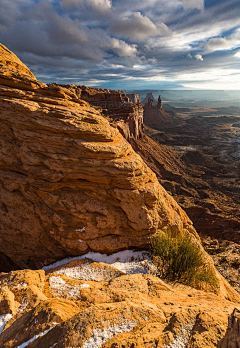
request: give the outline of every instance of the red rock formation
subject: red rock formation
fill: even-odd
[[[109,125],[108,121],[97,110],[92,108],[72,90],[57,86],[48,86],[37,81],[13,53],[1,45],[1,144],[2,150],[0,159],[1,189],[1,251],[17,263],[22,262],[31,267],[35,267],[69,255],[78,255],[90,250],[109,253],[126,248],[135,247],[142,248],[148,246],[148,236],[165,226],[172,225],[187,229],[191,233],[199,240],[191,222],[183,211],[158,183],[156,177],[117,130]],[[120,92],[112,95],[119,103]],[[94,99],[96,94],[91,90],[87,94]],[[103,100],[112,94],[103,92]]]
[[[147,104],[151,101],[149,100],[152,100],[152,103],[154,106],[157,105],[157,101],[156,100],[151,92],[147,93],[147,94],[144,100],[143,101],[143,105]]]
[[[122,249],[147,247],[149,235],[167,228],[191,234],[197,245],[202,248],[200,240],[189,219],[185,213],[159,183],[156,176],[133,150],[117,129],[112,127],[106,119],[86,102],[80,99],[76,92],[59,86],[48,86],[38,81],[13,53],[1,45],[0,49],[1,57],[0,71],[1,137],[0,180],[1,210],[0,252],[24,267],[38,267],[69,255],[81,255],[90,250],[109,254]],[[228,285],[216,271],[216,276],[219,280],[219,286],[215,290],[227,297],[236,296]],[[205,253],[207,266],[214,269],[212,259]]]
[[[143,108],[138,94],[127,94],[120,91],[116,91],[96,88],[96,89],[85,87],[87,86],[64,85],[64,87],[72,91],[77,95],[79,99],[86,101],[95,108],[99,109],[102,113],[108,119],[112,126],[117,127],[121,134],[128,140],[141,138],[143,130]]]
[[[151,93],[148,93],[145,99],[144,100],[144,124],[152,128],[160,130],[168,124],[170,124],[175,121],[174,120],[174,116],[173,115],[166,112],[163,108],[162,103],[161,96],[159,96],[157,103],[154,98],[153,100],[153,95],[151,98]],[[147,96],[150,95],[149,97]]]

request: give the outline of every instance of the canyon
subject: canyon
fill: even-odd
[[[239,343],[239,295],[220,274],[214,266],[213,260],[204,249],[191,220],[173,197],[169,188],[184,178],[184,162],[169,145],[161,145],[148,136],[158,139],[163,134],[143,125],[143,115],[146,110],[137,94],[90,88],[84,86],[45,84],[39,81],[14,53],[0,44],[0,78],[1,130],[0,185],[1,204],[0,257],[1,263],[0,284],[0,345],[4,347],[71,347],[96,348],[133,347],[166,348],[187,346],[193,348],[215,347],[224,348],[237,348]],[[199,285],[196,289],[176,283],[166,283],[158,277],[147,252],[141,251],[149,248],[149,236],[168,229],[189,235],[204,256],[204,267],[212,270],[218,282],[215,286]],[[160,104],[155,110],[166,124],[175,122],[176,116],[165,112]],[[188,190],[186,181],[182,189],[185,195]]]

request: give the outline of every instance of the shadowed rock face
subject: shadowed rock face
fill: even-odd
[[[100,113],[78,97],[73,90],[53,85],[49,87],[37,81],[30,71],[24,66],[12,52],[1,46],[1,150],[0,166],[1,172],[1,251],[17,262],[21,261],[32,268],[69,255],[83,254],[90,250],[108,253],[131,247],[143,248],[147,246],[149,235],[168,225],[183,227],[198,238],[190,220],[184,212],[159,184],[154,173],[149,169],[115,127],[111,127],[108,121]]]
[[[236,308],[235,308],[233,312],[229,318],[228,324],[228,328],[225,336],[220,342],[218,345],[218,348],[239,348],[240,346],[240,310]]]

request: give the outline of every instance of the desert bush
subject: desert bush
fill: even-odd
[[[204,260],[204,255],[202,250],[194,242],[191,236],[183,231],[173,231],[169,229],[151,237],[150,240],[150,248],[154,265],[157,267],[159,273],[159,277],[170,281],[174,281],[194,286],[203,282],[215,287],[217,284],[217,280],[213,270],[206,267]]]

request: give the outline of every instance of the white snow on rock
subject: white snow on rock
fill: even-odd
[[[91,252],[87,254],[80,256],[71,258],[67,258],[42,268],[47,271],[52,269],[66,264],[72,261],[77,260],[81,260],[87,258],[92,260],[96,262],[100,262],[104,263],[109,264],[126,274],[137,274],[135,273],[150,274],[148,273],[154,274],[156,271],[156,269],[151,262],[151,258],[148,251],[141,251],[125,250],[109,255],[98,253]],[[68,275],[73,278],[74,268],[72,267],[72,275]],[[62,273],[62,269],[61,271],[57,271],[58,273]]]
[[[113,338],[122,333],[126,333],[132,331],[133,329],[137,324],[136,322],[127,320],[125,320],[118,324],[114,324],[103,329],[104,330],[98,329],[93,329],[92,332],[92,337],[83,343],[82,348],[98,348],[102,347],[103,344]]]
[[[78,287],[83,288],[87,288],[91,286],[88,284],[82,284]]]
[[[2,314],[4,315],[0,315],[0,335],[4,329],[7,322],[12,318],[12,314]]]
[[[13,287],[26,287],[29,285],[25,284],[27,283],[21,282],[19,283],[15,286]]]
[[[82,265],[70,267],[64,267],[59,270],[55,271],[54,270],[54,274],[63,274],[74,279],[89,281],[108,281],[117,277],[121,275],[121,273],[117,270],[115,270],[109,267],[108,266],[99,268],[94,266],[93,264],[82,264]]]
[[[17,313],[21,313],[25,311],[28,305],[28,303],[25,298],[24,301],[21,303],[20,304],[17,309]]]
[[[174,341],[168,345],[164,345],[163,348],[184,348],[187,346],[191,333],[192,330],[195,323],[195,321],[193,321],[189,323],[182,326],[180,330],[181,332],[181,334],[175,337]]]
[[[23,348],[27,347],[30,343],[34,342],[36,339],[45,335],[55,326],[55,324],[54,322],[54,326],[51,327],[43,332],[36,335],[32,338],[18,346],[15,348]]]
[[[78,298],[80,293],[79,286],[77,285],[71,286],[73,285],[68,284],[59,276],[52,276],[50,277],[49,278],[49,285],[51,289],[51,294],[54,296],[63,296],[67,298],[68,299],[73,297],[74,298]]]
[[[76,229],[76,232],[84,232],[86,229],[85,225],[84,227],[83,227],[80,229]]]

